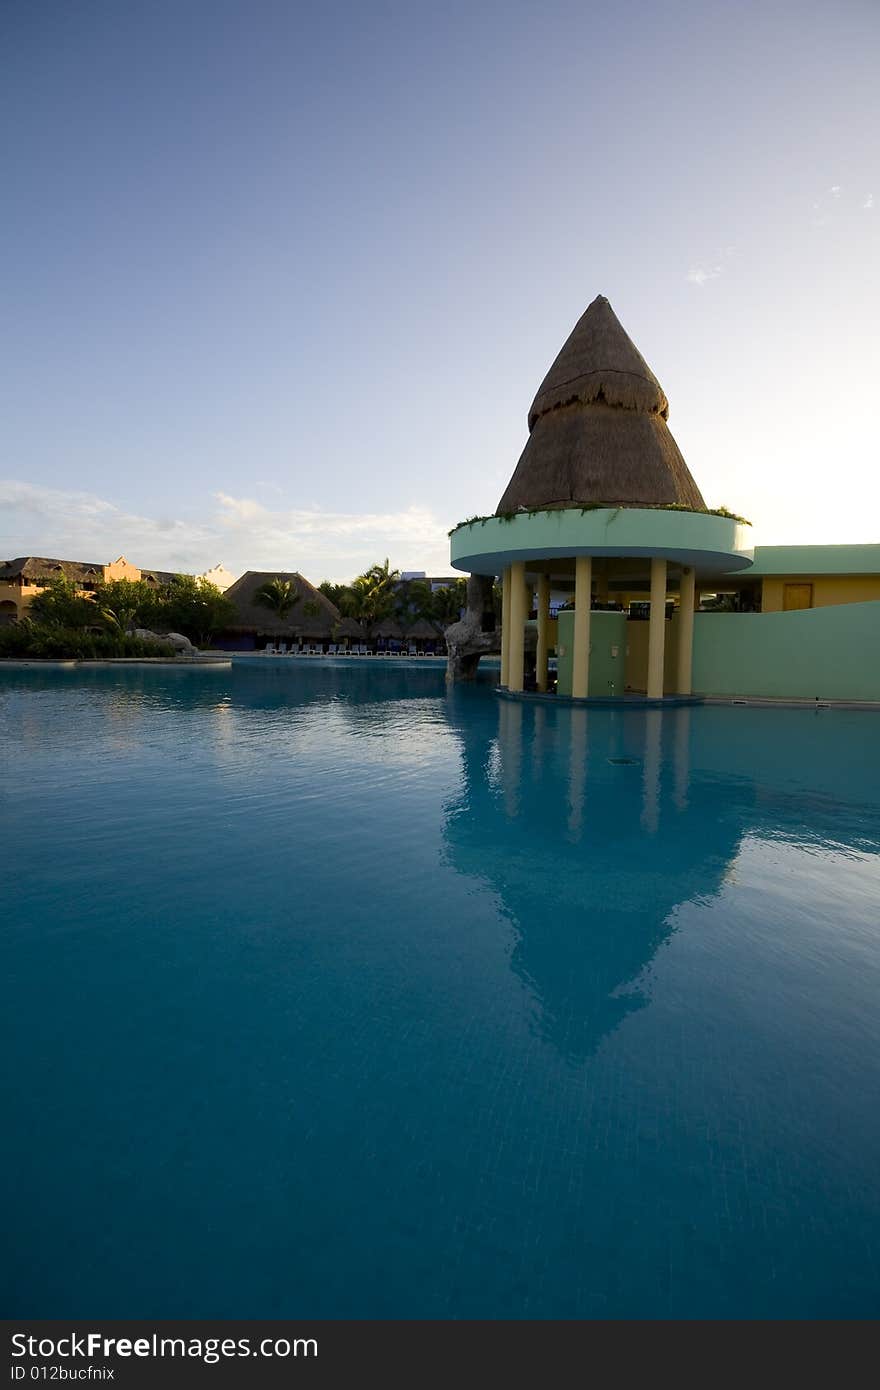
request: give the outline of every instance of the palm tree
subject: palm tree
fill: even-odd
[[[384,566],[376,564],[356,579],[339,598],[339,606],[345,615],[358,621],[365,630],[368,640],[372,640],[373,630],[377,623],[389,616],[394,609],[396,601],[396,585],[399,579],[399,572],[390,570],[387,557]]]
[[[301,596],[292,581],[275,578],[265,582],[255,591],[253,600],[255,604],[267,608],[274,613],[282,624],[296,604],[300,602]]]
[[[430,596],[430,605],[426,616],[442,630],[460,619],[462,610],[467,606],[467,580],[459,579],[452,583],[437,589]]]

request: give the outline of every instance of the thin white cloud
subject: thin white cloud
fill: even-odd
[[[834,184],[818,195],[817,201],[811,203],[811,220],[814,227],[823,227],[849,215],[857,205],[857,195],[853,193],[845,193],[842,185]],[[875,198],[873,192],[867,192],[859,206],[863,210],[874,210]]]
[[[721,265],[716,265],[711,267],[707,267],[702,265],[696,265],[691,268],[687,275],[688,282],[694,284],[700,288],[703,288],[707,282],[719,278],[722,272]]]
[[[692,265],[686,276],[687,281],[701,289],[710,281],[720,278],[724,273],[728,262],[736,257],[736,245],[728,244],[715,248],[713,252]]]
[[[208,502],[203,520],[140,516],[90,493],[47,488],[18,480],[0,481],[0,559],[32,554],[104,563],[123,553],[134,563],[153,568],[200,572],[221,562],[235,574],[248,569],[297,569],[313,580],[347,580],[387,555],[396,567],[439,573],[449,569],[448,526],[426,508],[415,506],[397,512],[358,514],[267,507],[251,498],[218,494]]]

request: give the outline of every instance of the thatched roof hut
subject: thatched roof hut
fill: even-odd
[[[395,616],[390,616],[378,621],[373,628],[373,636],[398,641],[427,641],[442,638],[444,630],[443,623],[432,623],[424,618],[420,618],[404,627]]]
[[[225,596],[235,604],[238,621],[230,627],[232,632],[262,633],[272,637],[299,637],[336,640],[340,636],[363,637],[362,628],[353,620],[343,617],[333,603],[298,572],[260,572],[248,571],[226,590]],[[289,581],[299,596],[299,601],[283,619],[270,609],[255,602],[254,596],[262,585],[274,579]]]
[[[36,585],[55,578],[62,577],[84,587],[98,583],[104,579],[105,564],[98,562],[79,562],[46,557],[25,556],[0,563],[0,580],[7,582],[18,582],[23,585]],[[151,583],[167,583],[176,577],[173,572],[141,569],[140,573],[143,579]]]
[[[600,295],[591,303],[574,328],[540,386],[529,413],[529,439],[497,510],[499,514],[525,509],[597,505],[638,507],[677,504],[705,511],[705,503],[667,426],[668,402],[656,378],[620,324],[607,299]]]

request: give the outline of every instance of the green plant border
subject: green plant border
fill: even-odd
[[[581,515],[598,510],[650,510],[687,512],[691,514],[717,516],[742,525],[751,526],[751,521],[735,513],[723,506],[716,508],[696,508],[681,504],[642,504],[637,507],[623,507],[619,504],[613,506],[603,503],[593,503],[570,507],[543,507],[498,513],[472,516],[458,523],[446,533],[450,537],[463,528],[478,524],[485,526],[487,522],[497,520],[508,524],[520,516],[550,515],[567,511],[579,511]]]

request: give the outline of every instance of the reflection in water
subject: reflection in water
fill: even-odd
[[[662,711],[654,709],[645,710],[644,720],[645,728],[645,746],[643,768],[643,795],[641,819],[642,829],[649,835],[656,835],[658,829],[660,781],[660,752]]]
[[[535,782],[540,781],[544,764],[545,749],[548,738],[546,726],[547,711],[543,704],[536,704],[534,711],[534,726],[535,736],[532,742],[531,754],[532,762],[532,777]]]
[[[504,792],[504,809],[508,818],[513,819],[519,815],[522,780],[522,731],[523,707],[521,702],[500,699],[498,711],[500,762]]]
[[[678,709],[675,721],[674,762],[674,793],[673,798],[676,809],[682,812],[688,808],[688,788],[690,773],[689,744],[690,736],[690,708],[685,706]]]
[[[604,1317],[863,1316],[877,1305],[877,1079],[878,730],[874,715],[704,708],[662,713],[500,703],[482,686],[445,691],[442,672],[300,665],[294,670],[0,673],[0,746],[13,751],[0,781],[5,826],[0,881],[14,1063],[4,1069],[9,1245],[17,1252],[15,1310],[84,1318],[96,1306],[119,1318],[146,1306],[157,1316],[302,1314],[317,1317]]]
[[[791,737],[795,767],[803,729],[784,726],[777,711],[754,711],[771,722],[751,721],[749,758],[731,737],[731,712],[718,709],[621,712],[498,701],[496,738],[487,722],[474,719],[469,695],[457,691],[446,704],[461,745],[463,761],[462,791],[447,807],[445,834],[450,861],[459,872],[491,883],[518,935],[510,963],[540,1004],[540,1030],[570,1059],[589,1055],[623,1018],[648,1002],[641,985],[658,950],[674,930],[678,905],[713,898],[728,877],[744,836],[802,836],[803,793],[780,813],[778,792],[771,809],[766,788],[747,769],[761,769],[765,750],[785,762],[780,743]],[[859,817],[849,829],[838,805],[827,806],[826,832],[835,845],[848,835],[864,850]],[[823,765],[833,786],[835,779],[834,754],[829,748]],[[806,769],[815,784],[823,781],[816,757]]]
[[[569,810],[567,826],[570,839],[577,844],[581,837],[587,769],[587,724],[588,716],[586,708],[572,708],[570,722],[571,728],[569,758],[568,801]],[[535,746],[539,748],[539,739],[536,731]]]

